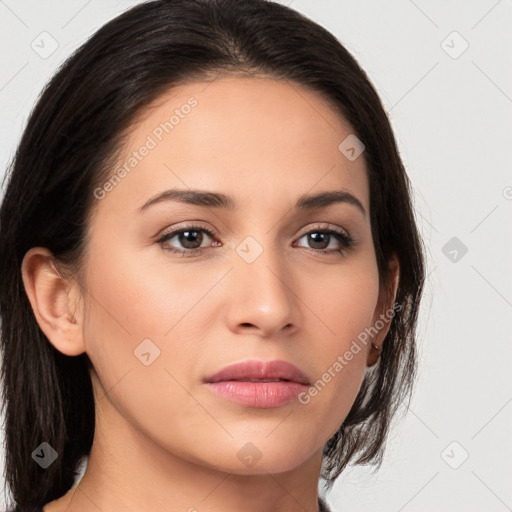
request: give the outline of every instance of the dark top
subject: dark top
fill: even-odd
[[[326,502],[320,497],[319,496],[318,501],[320,512],[331,512],[330,508],[328,507]]]
[[[331,512],[326,503],[323,499],[319,497],[318,502],[320,512]],[[41,507],[31,508],[29,511],[28,509],[22,510],[21,508],[17,507],[11,512],[43,512],[43,508]],[[10,512],[12,511],[6,510],[6,512]]]

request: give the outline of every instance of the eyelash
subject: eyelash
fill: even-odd
[[[317,227],[305,232],[300,235],[299,239],[311,233],[319,233],[333,235],[342,245],[342,249],[332,249],[328,250],[324,249],[304,248],[315,253],[324,253],[330,255],[338,254],[342,256],[356,245],[355,240],[346,231],[339,229],[330,229]],[[207,233],[211,238],[215,238],[215,233],[204,227],[196,225],[187,225],[166,233],[156,241],[162,245],[179,234],[190,231],[195,231]],[[184,257],[192,257],[202,252],[205,248],[182,249],[163,247],[164,250],[176,254],[180,254]]]

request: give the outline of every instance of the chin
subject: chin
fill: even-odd
[[[240,447],[236,446],[232,452],[231,449],[223,450],[222,453],[215,453],[212,461],[204,461],[204,465],[209,465],[213,468],[220,471],[241,475],[262,475],[270,473],[281,473],[291,471],[302,465],[312,456],[310,451],[304,450],[304,446],[296,445],[295,446],[285,445],[276,446],[262,440],[262,443],[248,441]]]

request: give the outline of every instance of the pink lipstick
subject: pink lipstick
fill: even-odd
[[[308,377],[293,364],[280,360],[267,361],[250,360],[227,366],[218,372],[205,378],[204,381],[208,388],[222,397],[233,402],[255,408],[273,408],[282,406],[296,399],[298,394],[307,390],[309,385]]]

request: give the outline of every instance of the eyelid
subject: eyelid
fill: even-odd
[[[348,238],[352,238],[350,234],[347,230],[336,225],[325,222],[320,222],[302,229],[298,236],[301,237],[309,233],[314,230],[332,230],[336,232],[340,233],[344,235]]]
[[[168,227],[160,231],[155,237],[156,240],[160,239],[165,236],[172,233],[183,231],[198,229],[204,230],[211,233],[212,235],[219,236],[219,234],[217,230],[209,225],[205,225],[200,221],[196,221],[193,220],[189,221],[185,221],[177,225],[173,225],[172,227]]]

